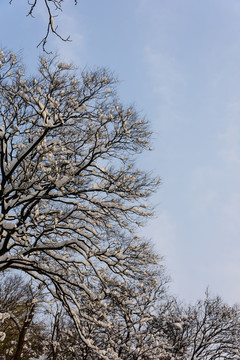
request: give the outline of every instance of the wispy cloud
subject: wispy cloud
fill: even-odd
[[[160,97],[162,102],[170,105],[176,101],[176,97],[179,90],[183,88],[185,84],[184,77],[179,68],[178,62],[176,58],[168,53],[155,50],[148,46],[146,46],[144,50],[144,54],[146,61],[149,75],[152,80],[153,85],[153,89]]]
[[[161,210],[158,214],[156,219],[151,220],[149,225],[144,229],[144,233],[149,234],[149,230],[151,229],[151,235],[157,251],[159,253],[163,256],[169,256],[174,253],[174,244],[177,239],[177,225],[167,210]]]
[[[224,161],[232,165],[240,166],[240,125],[239,121],[240,107],[240,100],[238,101],[232,102],[228,105],[227,114],[227,124],[224,132],[223,132],[218,136],[222,144],[221,148],[220,153]]]

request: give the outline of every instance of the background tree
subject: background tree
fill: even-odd
[[[49,302],[47,297],[42,295],[42,290],[36,289],[33,296],[33,288],[18,275],[5,277],[5,281],[2,281],[2,293],[0,308],[11,315],[4,326],[6,337],[0,348],[6,359],[16,359],[20,357],[26,360],[42,356],[46,359],[54,359],[63,360],[68,359],[75,360],[80,358],[87,360],[94,359],[98,360],[102,358],[82,341],[74,326],[73,321],[66,311],[58,301]],[[108,328],[87,323],[81,320],[81,326],[88,330],[88,338],[100,349],[105,352],[107,357],[113,348],[119,359],[164,359],[162,350],[157,343],[149,330],[149,323],[154,317],[154,313],[161,302],[160,298],[167,297],[165,286],[167,279],[163,270],[160,274],[153,274],[161,278],[157,287],[152,284],[157,278],[145,278],[143,282],[138,284],[138,289],[131,284],[127,293],[124,287],[116,287],[115,282],[109,290],[108,296],[103,302],[93,303],[87,297],[79,299],[82,310],[99,320],[105,319],[114,325]],[[26,295],[30,290],[30,296]],[[37,308],[31,308],[37,304]]]
[[[98,303],[92,303],[87,298],[78,300],[81,301],[82,307],[91,317],[93,313],[98,321],[102,321],[103,319],[114,326],[105,327],[82,321],[80,325],[88,331],[88,336],[96,346],[110,356],[110,349],[113,349],[119,359],[163,359],[162,355],[163,351],[158,345],[149,329],[149,323],[154,317],[154,313],[159,305],[161,297],[167,296],[165,286],[167,279],[163,272],[160,274],[156,274],[161,280],[153,277],[144,279],[142,283],[135,284],[131,283],[128,287],[116,286],[115,281],[109,289],[108,296],[102,301]],[[68,318],[64,314],[64,312],[58,310],[54,312],[52,324],[54,342],[55,348],[49,347],[51,354],[55,353],[59,359],[77,359],[79,358],[87,360],[94,359],[99,359],[102,357],[93,352],[88,346],[81,341]],[[157,288],[153,282],[159,283]],[[53,358],[52,354],[49,358]]]
[[[37,314],[39,317],[39,310],[40,304],[43,300],[43,295],[42,290],[35,288],[31,282],[26,283],[19,274],[5,276],[5,274],[0,277],[1,281],[0,296],[0,314],[7,314],[5,321],[0,323],[0,331],[6,335],[0,342],[0,354],[3,355],[5,360],[15,360],[22,359],[27,360],[31,358],[40,356],[43,352],[43,342],[44,327],[42,323],[35,320]]]
[[[230,306],[224,303],[220,297],[215,297],[211,298],[207,292],[205,299],[198,301],[195,305],[185,306],[181,305],[174,299],[167,301],[154,321],[152,330],[156,338],[158,334],[161,339],[166,339],[168,346],[168,354],[175,359],[203,360],[232,359],[239,359],[240,355],[240,346],[239,342],[240,328],[240,310],[238,305]]]
[[[1,208],[0,223],[0,271],[12,268],[24,271],[44,284],[53,297],[58,299],[72,318],[83,342],[94,351],[106,358],[87,336],[87,332],[80,324],[80,318],[89,325],[94,324],[108,328],[110,324],[84,311],[79,300],[86,297],[97,304],[108,296],[109,287],[114,286],[124,288],[128,281],[141,281],[150,274],[157,261],[156,257],[145,242],[133,234],[141,225],[141,221],[150,216],[152,212],[144,202],[156,188],[159,181],[136,167],[135,156],[143,150],[149,148],[148,142],[150,135],[147,122],[143,119],[139,119],[133,108],[125,109],[116,99],[114,92],[115,80],[103,70],[83,74],[79,77],[72,66],[53,59],[42,58],[38,77],[25,77],[23,67],[13,53],[1,51],[0,56],[1,65],[0,82],[0,98],[1,112],[0,145],[1,149],[0,168],[0,203]]]
[[[158,276],[158,288],[152,285],[153,278],[147,278],[135,288],[134,284],[129,285],[127,294],[126,288],[116,286],[115,282],[109,289],[108,296],[101,302],[94,303],[86,297],[77,300],[81,302],[81,308],[90,316],[96,316],[96,324],[91,324],[84,319],[80,319],[80,324],[85,330],[92,343],[111,359],[114,351],[118,359],[143,360],[191,360],[239,359],[240,348],[239,342],[240,319],[238,306],[228,306],[218,297],[211,298],[208,294],[204,300],[199,301],[194,305],[188,306],[180,304],[166,292],[166,277],[162,271]],[[9,316],[1,326],[0,331],[4,330],[6,334],[5,341],[0,344],[0,354],[4,354],[6,359],[17,359],[20,333],[25,331],[25,326],[32,304],[37,304],[32,321],[28,323],[22,349],[21,358],[28,360],[33,358],[37,359],[42,355],[44,359],[73,360],[81,359],[88,360],[100,360],[103,356],[97,353],[81,339],[69,314],[57,300],[49,301],[48,297],[42,301],[42,291],[37,290],[32,298],[33,290],[31,286],[30,297],[25,293],[29,291],[30,284],[25,283],[21,276],[7,276],[2,282],[0,307],[4,314],[8,312]],[[107,328],[98,324],[104,319],[114,325]],[[156,317],[156,308],[160,308],[159,313]]]

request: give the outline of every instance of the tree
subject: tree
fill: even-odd
[[[27,2],[29,6],[29,11],[27,15],[33,17],[35,8],[36,8],[38,4],[42,4],[46,12],[48,19],[48,23],[46,33],[42,40],[41,40],[37,46],[42,46],[42,48],[46,53],[46,45],[48,38],[50,34],[51,33],[55,35],[59,38],[64,41],[70,41],[70,36],[68,36],[64,38],[58,31],[58,26],[55,26],[54,18],[56,18],[57,17],[59,12],[62,11],[62,6],[64,2],[64,0],[33,0],[33,3],[28,0]],[[78,2],[77,0],[73,0],[73,1],[76,6]],[[12,4],[13,0],[10,0],[9,3]]]
[[[38,359],[41,355],[45,359],[72,360],[83,359],[88,360],[102,358],[89,348],[81,339],[75,328],[72,320],[59,302],[55,301],[51,302],[45,292],[29,283],[25,282],[20,275],[14,276],[5,276],[1,284],[0,309],[9,315],[8,319],[1,325],[0,330],[4,330],[6,336],[4,341],[0,343],[0,354],[4,355],[6,360],[23,358],[23,360]],[[138,284],[138,288],[129,285],[127,294],[126,288],[113,286],[109,290],[108,296],[103,303],[92,303],[87,297],[79,299],[81,303],[81,308],[97,317],[97,321],[104,318],[115,325],[108,328],[87,323],[82,320],[80,325],[88,331],[88,336],[94,344],[107,354],[112,347],[120,359],[146,359],[164,359],[162,350],[157,343],[149,330],[149,323],[153,318],[162,297],[167,297],[165,286],[167,279],[162,270],[160,274],[152,274],[156,276],[160,276],[159,287],[154,286],[152,282],[158,280],[151,277],[145,278],[143,282]]]
[[[167,296],[165,287],[166,277],[161,273],[158,287],[154,286],[154,277],[150,277],[134,286],[133,283],[127,287],[118,286],[113,282],[112,287],[109,288],[108,296],[100,303],[94,304],[85,299],[81,299],[82,306],[89,314],[95,314],[95,318],[99,320],[105,319],[108,323],[114,325],[107,328],[96,324],[89,324],[82,322],[81,326],[85,328],[88,332],[88,336],[97,347],[103,351],[111,359],[111,350],[112,348],[119,359],[139,360],[162,359],[163,351],[159,346],[149,330],[149,324],[154,318],[154,314],[161,301],[161,297]],[[51,351],[56,353],[56,359],[76,359],[80,358],[86,360],[94,359],[98,360],[102,357],[97,355],[83,343],[72,329],[71,322],[64,317],[62,311],[57,310],[54,315],[53,330],[55,348]],[[52,354],[49,358],[55,358]]]
[[[0,299],[0,330],[5,337],[0,342],[0,355],[3,355],[5,360],[17,360],[19,359],[28,360],[33,357],[37,357],[42,354],[44,349],[42,341],[44,338],[44,328],[42,323],[35,321],[36,315],[39,315],[39,307],[43,300],[43,294],[42,290],[34,287],[30,280],[30,283],[25,282],[19,274],[11,275],[2,274],[1,278]]]
[[[84,359],[82,360],[102,359],[99,355],[91,349],[82,341],[74,327],[74,323],[60,303],[56,301],[50,301],[45,291],[25,281],[19,275],[11,276],[7,275],[1,283],[0,300],[0,308],[6,315],[7,311],[9,316],[0,329],[5,331],[5,340],[0,343],[0,352],[6,360],[22,358],[23,360],[38,359],[42,356],[44,359],[71,360]],[[161,359],[162,351],[157,345],[148,328],[149,321],[153,319],[153,314],[159,304],[159,297],[167,297],[165,286],[167,280],[163,271],[159,275],[161,279],[157,288],[153,286],[151,277],[147,278],[135,288],[131,285],[127,294],[125,288],[116,286],[113,281],[113,285],[109,290],[108,297],[101,303],[92,303],[87,297],[79,299],[82,308],[89,314],[94,314],[98,321],[104,317],[109,322],[114,322],[114,327],[106,328],[102,326],[90,324],[82,319],[81,324],[88,332],[88,337],[107,355],[112,347],[120,359]]]
[[[207,292],[205,299],[198,301],[195,305],[185,306],[181,305],[174,299],[166,301],[166,305],[162,307],[158,316],[152,324],[152,330],[155,337],[159,337],[166,340],[169,357],[176,359],[200,360],[215,360],[219,359],[232,360],[240,358],[240,346],[239,342],[240,330],[240,310],[238,305],[230,306],[224,303],[220,297],[215,297],[211,298]]]
[[[96,305],[108,297],[109,287],[128,288],[127,281],[140,282],[152,272],[150,265],[156,266],[157,258],[146,243],[134,235],[141,225],[141,221],[152,215],[152,211],[144,202],[156,188],[159,180],[136,168],[135,155],[149,148],[150,132],[146,121],[139,118],[133,108],[124,108],[116,99],[114,92],[115,80],[104,70],[82,73],[80,78],[72,65],[58,62],[56,58],[41,58],[38,77],[25,77],[23,66],[12,52],[1,51],[0,96],[1,112],[0,145],[1,149],[0,168],[0,201],[1,205],[0,226],[0,270],[13,269],[22,270],[42,283],[54,298],[59,300],[73,320],[80,337],[85,344],[104,358],[108,358],[88,339],[86,329],[80,325],[81,321],[89,325],[93,324],[107,328],[111,325],[103,320],[96,320],[95,316],[82,308],[80,300],[86,298]]]

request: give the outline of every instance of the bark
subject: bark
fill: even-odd
[[[26,314],[23,325],[20,331],[19,335],[18,342],[15,354],[13,358],[13,360],[20,360],[21,358],[21,354],[22,354],[25,341],[26,334],[28,329],[29,329],[31,323],[34,315],[34,307],[32,304],[31,306],[28,313]]]

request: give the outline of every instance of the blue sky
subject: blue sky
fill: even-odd
[[[186,301],[193,301],[203,296],[207,285],[213,294],[218,294],[230,303],[240,302],[240,96],[240,2],[236,0],[125,0],[118,1],[106,0],[80,0],[78,6],[74,6],[72,1],[68,0],[64,7],[65,11],[58,17],[59,30],[63,35],[71,34],[72,43],[64,43],[53,37],[49,40],[49,48],[57,51],[67,61],[71,60],[80,67],[87,66],[91,68],[103,66],[114,72],[119,79],[119,96],[125,104],[133,103],[149,119],[154,132],[152,152],[141,159],[142,165],[162,177],[162,185],[154,198],[157,205],[156,216],[144,231],[146,236],[152,238],[156,251],[165,257],[165,264],[172,278],[171,291]],[[11,7],[6,0],[0,3],[0,44],[16,52],[20,51],[29,71],[33,72],[37,65],[37,56],[42,52],[35,47],[44,34],[46,23],[43,7],[36,8],[35,19],[26,16],[27,0],[15,0]]]

